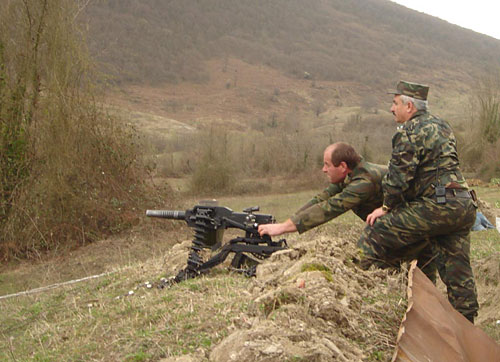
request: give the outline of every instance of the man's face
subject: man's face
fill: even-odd
[[[331,150],[326,150],[324,153],[324,164],[322,170],[327,176],[331,183],[338,183],[343,182],[347,174],[347,166],[345,162],[341,162],[338,166],[333,166],[331,159]]]
[[[404,104],[403,103],[401,98],[400,95],[395,95],[393,99],[393,102],[390,110],[393,114],[397,123],[403,123],[410,119],[411,115],[410,103]]]

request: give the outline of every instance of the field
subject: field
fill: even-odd
[[[361,271],[349,261],[354,254],[354,245],[363,225],[351,212],[325,225],[302,235],[289,235],[287,239],[293,251],[267,261],[259,268],[257,278],[249,279],[220,266],[207,276],[175,285],[167,289],[147,288],[146,282],[154,284],[162,277],[174,275],[185,263],[191,232],[182,224],[173,231],[164,226],[170,222],[145,219],[132,232],[57,256],[49,256],[35,263],[17,262],[3,267],[0,274],[0,295],[15,293],[89,276],[108,273],[99,277],[30,294],[0,299],[0,360],[73,361],[106,361],[113,360],[140,361],[165,359],[173,361],[186,354],[184,361],[229,360],[236,355],[239,360],[272,361],[327,360],[333,356],[340,360],[388,360],[392,355],[400,320],[405,310],[405,273],[389,273],[385,271]],[[498,301],[500,250],[500,234],[495,229],[472,233],[472,257],[481,307],[476,324],[494,339],[500,343],[500,305]],[[306,201],[315,191],[304,191],[298,193],[219,198],[219,203],[238,211],[253,205],[260,205],[262,213],[271,213],[281,221]],[[481,198],[486,201],[498,212],[499,187],[482,187],[477,189]],[[300,279],[305,281],[305,288],[296,288]],[[185,200],[185,208],[195,201]]]
[[[485,181],[500,176],[498,97],[488,98],[499,87],[493,75],[499,48],[493,39],[486,39],[415,14],[406,16],[402,7],[321,2],[313,6],[303,1],[269,2],[266,10],[225,0],[213,2],[158,2],[153,6],[137,0],[97,2],[60,0],[48,1],[4,1],[0,7],[0,156],[0,260],[0,360],[71,361],[330,361],[390,360],[406,305],[407,265],[397,270],[359,270],[355,245],[364,224],[350,213],[303,235],[287,237],[289,248],[273,254],[258,267],[255,279],[228,270],[229,260],[205,276],[160,289],[161,279],[174,275],[185,266],[193,232],[181,222],[145,218],[145,208],[187,209],[201,199],[217,197],[221,204],[238,211],[253,205],[283,221],[325,184],[321,170],[323,147],[337,141],[350,142],[368,162],[387,163],[396,125],[389,110],[392,99],[385,90],[401,77],[431,85],[432,111],[450,121],[457,137],[462,170]],[[500,342],[499,287],[500,235],[496,229],[472,233],[472,258],[481,306],[476,325]],[[499,181],[476,185],[489,216],[499,216]],[[480,79],[485,68],[493,84]],[[98,63],[108,66],[98,72]],[[413,46],[406,40],[412,34]]]

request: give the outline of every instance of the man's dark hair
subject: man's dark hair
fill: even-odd
[[[347,166],[352,170],[356,167],[361,160],[361,157],[355,150],[352,146],[346,143],[342,142],[338,142],[332,145],[333,149],[331,154],[331,158],[332,164],[337,168],[342,161],[346,162]]]

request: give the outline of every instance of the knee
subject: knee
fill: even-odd
[[[383,253],[379,251],[380,247],[373,239],[367,237],[363,237],[363,235],[358,241],[357,248],[358,246],[357,254],[359,259],[357,264],[361,269],[366,270],[370,268],[370,266],[374,265],[379,268],[384,268],[388,266],[383,261],[382,255]]]
[[[373,232],[373,228],[367,226],[363,231],[357,243],[358,251],[361,259],[379,258],[382,256],[383,252],[381,244],[377,239],[377,233]]]

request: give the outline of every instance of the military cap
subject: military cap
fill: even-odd
[[[418,84],[405,81],[400,81],[397,85],[396,91],[389,91],[388,94],[405,95],[417,99],[426,101],[429,90],[429,86]]]

